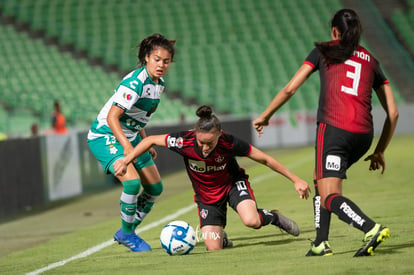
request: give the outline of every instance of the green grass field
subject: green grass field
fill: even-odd
[[[189,182],[183,171],[163,176],[165,192],[140,228],[140,235],[152,245],[154,251],[146,253],[131,253],[124,247],[116,244],[111,240],[114,233],[119,227],[118,206],[120,187],[98,194],[82,197],[50,209],[0,224],[0,274],[23,274],[31,272],[46,274],[388,274],[413,274],[414,268],[410,258],[414,256],[414,239],[411,235],[414,230],[412,171],[414,136],[397,136],[392,141],[386,155],[387,167],[384,175],[368,171],[368,163],[361,161],[352,167],[344,184],[344,195],[352,199],[373,219],[390,227],[391,238],[377,248],[375,257],[354,258],[353,254],[360,247],[363,234],[340,221],[333,215],[330,234],[330,242],[335,254],[331,257],[304,257],[310,246],[310,239],[314,238],[312,201],[300,200],[291,183],[266,167],[257,164],[245,158],[239,161],[249,174],[259,207],[280,210],[286,215],[296,220],[301,229],[301,235],[295,238],[282,233],[271,225],[257,231],[244,227],[236,214],[229,208],[227,231],[235,246],[231,249],[207,253],[203,243],[199,243],[189,256],[169,256],[160,248],[159,235],[164,224],[171,219],[184,220],[197,227],[198,219]],[[311,184],[313,165],[313,147],[306,147],[267,151]],[[183,210],[179,216],[177,210]]]

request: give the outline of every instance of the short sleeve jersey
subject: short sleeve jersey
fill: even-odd
[[[160,102],[160,98],[166,86],[162,77],[157,85],[150,77],[146,70],[146,66],[145,66],[131,72],[125,76],[116,89],[112,97],[109,99],[101,110],[96,119],[92,124],[91,128],[88,135],[89,140],[108,135],[112,135],[112,132],[107,122],[107,116],[112,105],[115,105],[125,110],[124,114],[120,119],[120,123],[123,131],[128,139],[131,140],[135,139],[139,131],[144,128],[157,108]]]
[[[371,109],[372,89],[376,90],[382,85],[388,82],[383,73],[377,60],[362,46],[358,46],[351,57],[343,63],[326,66],[323,61],[323,57],[318,49],[314,48],[304,62],[320,72],[320,94],[317,118],[318,122],[323,122],[333,126],[339,128],[355,133],[368,133],[372,131],[373,127]],[[337,43],[335,40],[329,43]]]
[[[251,151],[251,145],[227,133],[222,133],[219,139],[216,147],[206,159],[199,153],[195,132],[192,130],[176,133],[168,134],[165,141],[166,147],[175,152],[183,156],[186,169],[193,186],[196,201],[200,201],[205,204],[211,204],[219,202],[226,198],[232,185],[237,181],[243,179],[247,176],[242,168],[240,168],[235,157],[238,156],[248,156]]]

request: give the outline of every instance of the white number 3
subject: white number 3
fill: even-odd
[[[358,96],[358,89],[361,73],[361,64],[357,62],[349,60],[348,60],[344,63],[351,66],[355,68],[354,72],[348,71],[346,73],[346,77],[353,79],[352,88],[341,85],[341,91],[352,95]]]

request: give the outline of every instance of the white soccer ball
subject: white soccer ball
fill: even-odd
[[[184,255],[190,253],[196,245],[196,234],[194,230],[191,225],[184,221],[173,221],[166,225],[165,225],[160,235],[160,240],[162,248],[170,255]]]

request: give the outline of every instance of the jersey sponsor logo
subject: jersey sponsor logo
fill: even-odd
[[[175,138],[177,137],[168,136],[167,140],[167,144],[168,148],[175,147],[179,148],[180,150],[183,146],[183,138],[181,137]]]
[[[203,161],[189,160],[189,168],[194,171],[200,173],[211,172],[211,171],[215,172],[222,171],[225,169],[227,163],[219,166],[211,165],[213,166],[206,166],[206,163]]]
[[[338,156],[332,155],[328,155],[326,159],[326,169],[328,170],[339,171],[341,166],[341,158]]]

